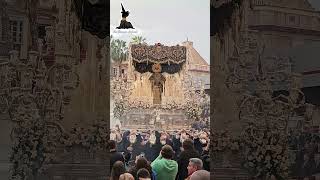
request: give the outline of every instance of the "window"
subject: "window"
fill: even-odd
[[[15,21],[10,21],[10,29],[12,41],[15,44],[22,44],[22,38],[23,26],[23,22],[21,21],[17,21],[13,20]]]
[[[121,72],[123,75],[125,71],[123,68]]]

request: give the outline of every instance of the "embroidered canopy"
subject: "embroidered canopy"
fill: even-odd
[[[177,45],[178,46],[165,46],[159,43],[155,45],[134,44],[131,47],[131,53],[133,60],[139,63],[148,63],[146,62],[154,63],[167,64],[165,63],[172,64],[178,64],[182,63],[186,61],[186,47]]]
[[[153,72],[152,69],[152,65],[155,64],[160,64],[162,69],[161,72],[166,72],[172,74],[179,72],[182,68],[182,66],[186,60],[186,47],[177,45],[178,46],[165,46],[159,43],[154,45],[137,44],[133,44],[131,47],[131,55],[133,60],[134,66],[137,71],[141,73],[149,72]]]

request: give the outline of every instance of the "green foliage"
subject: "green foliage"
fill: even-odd
[[[141,36],[136,36],[134,37],[133,37],[131,42],[135,44],[140,44],[145,43],[146,40],[147,39]]]
[[[111,60],[112,60],[117,63],[120,64],[127,59],[128,55],[128,48],[126,42],[122,40],[116,39],[111,39],[111,43],[110,46],[111,50],[110,54],[111,56]]]

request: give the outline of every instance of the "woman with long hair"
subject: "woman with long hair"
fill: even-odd
[[[116,161],[113,166],[111,172],[111,176],[110,180],[119,180],[120,175],[125,173],[126,172],[124,163],[121,161]]]
[[[138,156],[135,164],[129,171],[136,179],[138,170],[144,168],[148,170],[152,178],[154,174],[153,172],[150,164],[145,157]],[[154,178],[151,179],[154,180]]]

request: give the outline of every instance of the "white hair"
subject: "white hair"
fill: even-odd
[[[189,162],[191,162],[196,166],[197,166],[198,171],[199,170],[203,168],[203,163],[201,159],[197,158],[193,158],[189,159]]]

